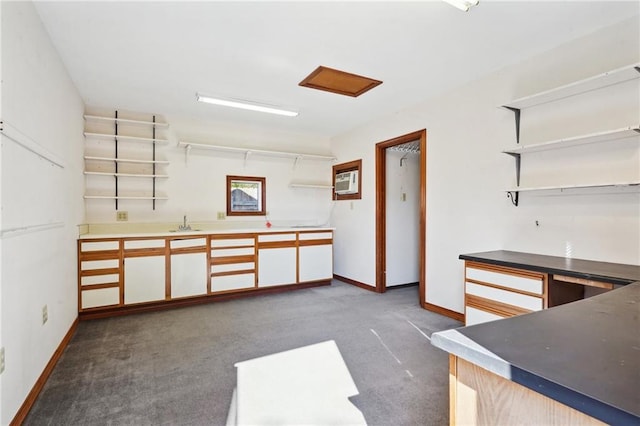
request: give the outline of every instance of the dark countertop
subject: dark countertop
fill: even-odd
[[[549,397],[607,423],[625,425],[640,424],[640,282],[626,286],[594,297],[533,313],[452,330],[458,332],[506,362],[510,368],[510,380]]]
[[[559,274],[579,278],[621,285],[626,285],[636,281],[640,281],[640,266],[567,258],[501,250],[459,255],[460,259],[516,268],[546,273]]]

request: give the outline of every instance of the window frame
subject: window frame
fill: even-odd
[[[226,177],[226,195],[227,201],[226,205],[227,209],[226,216],[266,216],[266,178],[264,177],[238,176],[228,175]],[[231,192],[233,183],[237,181],[252,183],[252,182],[260,184],[259,193],[259,205],[260,209],[256,211],[236,211],[232,210],[232,199]]]

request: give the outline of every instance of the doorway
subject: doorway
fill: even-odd
[[[419,282],[419,298],[420,306],[426,308],[425,258],[426,252],[426,146],[427,136],[426,129],[414,132],[385,141],[376,144],[376,246],[376,291],[383,294],[387,289],[387,177],[387,149],[407,144],[414,143],[419,151],[419,225],[418,230]]]

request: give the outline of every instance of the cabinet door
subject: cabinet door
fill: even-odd
[[[207,288],[207,257],[206,253],[189,253],[187,254],[173,254],[171,257],[171,298],[193,296],[206,294]]]
[[[304,246],[299,248],[299,281],[303,282],[323,280],[327,280],[333,278],[332,249],[332,245],[316,245],[312,246]]]
[[[125,304],[140,303],[165,299],[165,256],[150,256],[146,257],[129,257],[124,260],[124,296]]]
[[[296,283],[296,247],[288,247],[286,248],[279,248],[263,249],[259,250],[258,259],[258,287],[263,287]]]

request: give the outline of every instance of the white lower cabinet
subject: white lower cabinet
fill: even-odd
[[[175,254],[171,255],[171,298],[194,296],[207,294],[207,257],[206,253],[188,253],[186,254]]]
[[[312,246],[303,246],[299,248],[299,282],[326,280],[333,278],[332,245],[314,245]]]
[[[133,257],[125,258],[124,263],[124,300],[125,304],[141,303],[145,302],[156,301],[165,299],[165,256],[149,256],[147,257]]]
[[[503,316],[498,315],[494,313],[487,312],[473,307],[467,306],[465,312],[465,325],[469,326],[472,325],[492,321],[504,318]]]
[[[264,287],[296,283],[296,247],[288,247],[286,248],[278,248],[260,249],[258,255],[258,287]]]

